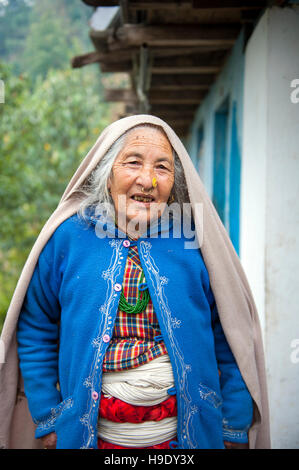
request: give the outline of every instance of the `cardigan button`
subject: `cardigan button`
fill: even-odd
[[[178,442],[174,440],[169,443],[169,448],[174,449],[176,449],[178,446]]]
[[[98,394],[96,391],[93,391],[92,394],[93,401],[94,399],[95,401],[98,400],[99,395]]]
[[[122,288],[121,284],[117,283],[114,285],[114,290],[117,292],[119,292]]]
[[[105,334],[102,339],[103,339],[104,342],[107,343],[110,341],[110,336],[107,334]]]
[[[159,342],[163,340],[163,336],[162,335],[158,335],[154,337],[154,341],[157,342]]]
[[[169,395],[176,395],[176,388],[174,387],[172,387],[168,389],[167,392]]]
[[[125,247],[129,247],[130,245],[130,241],[128,240],[124,240],[123,245]]]

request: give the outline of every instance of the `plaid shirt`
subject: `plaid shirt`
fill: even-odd
[[[109,345],[104,358],[103,371],[120,371],[137,367],[167,353],[166,347],[161,337],[161,333],[158,322],[151,299],[144,311],[138,314],[131,314],[118,310],[112,338]],[[137,246],[131,243],[128,253],[125,270],[123,285],[123,289],[124,295],[128,303],[135,305],[139,294],[138,286],[143,271],[140,262]]]

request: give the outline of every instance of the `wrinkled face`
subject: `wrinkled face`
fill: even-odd
[[[112,169],[112,175],[109,179],[108,186],[111,196],[113,200],[117,218],[120,220],[120,215],[127,225],[129,222],[138,221],[143,224],[148,224],[159,203],[160,207],[164,207],[168,200],[174,183],[174,163],[172,147],[164,134],[156,128],[139,128],[131,132],[126,138],[124,146],[117,156]]]

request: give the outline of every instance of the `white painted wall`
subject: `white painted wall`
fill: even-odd
[[[291,347],[292,341],[299,338],[299,155],[299,103],[292,103],[290,97],[293,90],[290,86],[292,80],[299,77],[299,7],[281,9],[275,8],[267,10],[259,22],[247,46],[245,54],[245,65],[242,164],[241,223],[241,260],[251,285],[261,319],[264,337],[270,403],[272,444],[272,448],[299,448],[299,360],[299,356]]]

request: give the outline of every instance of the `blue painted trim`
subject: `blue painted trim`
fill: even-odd
[[[225,104],[220,109],[216,111],[214,119],[214,151],[213,174],[213,198],[212,196],[213,203],[223,223],[225,224],[225,215],[226,193],[226,177],[227,155],[227,142],[228,120],[228,106],[226,101]]]
[[[216,204],[220,204],[220,216],[232,240],[233,244],[239,256],[240,219],[241,203],[240,205],[241,183],[242,133],[243,106],[244,68],[245,64],[244,51],[244,30],[240,34],[222,70],[217,79],[211,87],[206,97],[195,113],[195,118],[191,127],[189,137],[185,144],[188,150],[195,167],[198,172],[211,199],[215,196]],[[216,188],[217,184],[215,181],[218,177],[215,167],[215,154],[221,155],[215,145],[219,137],[220,130],[218,128],[218,138],[215,137],[215,115],[221,110],[221,105],[226,97],[229,97],[227,123],[227,136],[225,146],[226,156],[221,158],[226,162],[223,169],[224,178],[221,182],[222,187]],[[199,138],[198,133],[200,129],[204,129],[204,139],[202,156],[198,166],[198,146]],[[221,191],[225,197],[221,201]]]
[[[240,217],[240,200],[241,156],[238,140],[237,117],[237,107],[234,101],[232,108],[231,140],[230,155],[230,161],[229,168],[230,172],[229,179],[229,231],[231,240],[237,253],[239,254]]]

